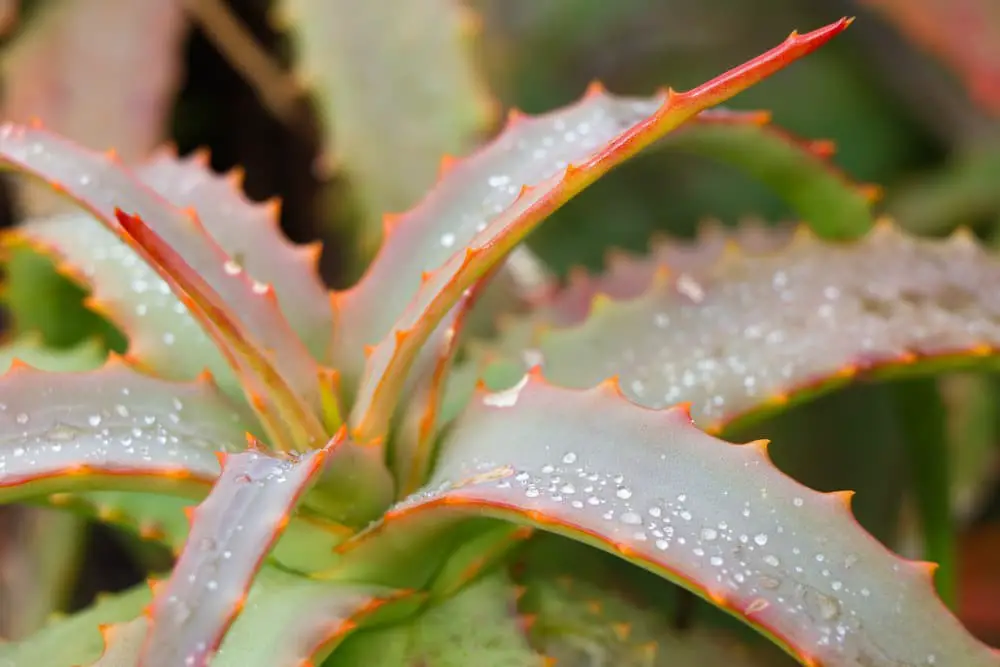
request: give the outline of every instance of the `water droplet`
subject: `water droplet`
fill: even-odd
[[[804,500],[800,497],[795,497],[793,500],[793,505],[797,507],[802,507],[804,503]]]
[[[655,544],[656,548],[662,551],[668,550],[669,544],[665,539],[656,539]]]
[[[765,533],[760,533],[754,536],[754,541],[757,545],[762,546],[766,545],[768,541],[768,537]]]
[[[774,567],[780,567],[780,561],[777,556],[768,554],[762,560],[768,565]]]
[[[121,404],[117,404],[115,407],[115,411],[119,416],[124,417],[129,417],[130,415],[129,409],[125,405]]]
[[[632,491],[626,487],[620,486],[616,491],[616,496],[621,499],[629,499],[632,495]]]
[[[703,528],[701,532],[701,538],[706,541],[711,541],[715,540],[719,536],[716,530],[712,528]]]
[[[16,415],[15,419],[17,423],[23,425],[28,423],[29,419],[28,414],[21,412]]]
[[[231,259],[230,259],[225,262],[223,266],[225,273],[231,276],[235,276],[241,274],[242,268],[238,263]]]
[[[102,421],[102,418],[99,414],[95,414],[88,417],[88,424],[93,427],[96,427],[100,425]]]
[[[563,459],[562,459],[564,463],[569,464],[575,463],[577,459],[577,455],[573,452],[569,452],[564,455]]]
[[[710,557],[710,564],[715,567],[721,567],[724,561],[721,557],[717,556]]]
[[[634,512],[626,512],[621,515],[620,520],[624,523],[630,525],[638,525],[642,523],[642,519],[640,515]]]
[[[447,248],[453,247],[456,241],[456,234],[449,232],[447,232],[441,235],[440,240],[441,246]]]

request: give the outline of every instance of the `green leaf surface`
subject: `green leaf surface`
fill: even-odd
[[[92,338],[102,340],[107,347],[123,353],[127,345],[123,335],[101,316],[84,305],[87,293],[83,287],[58,272],[52,258],[37,253],[27,247],[7,244],[2,248],[3,270],[3,282],[0,288],[0,298],[9,317],[7,333],[16,336],[40,334],[46,345],[62,348],[77,345]]]
[[[619,267],[615,280],[602,280],[597,286],[615,284],[617,300],[599,294],[592,299],[589,317],[583,323],[562,327],[547,326],[527,337],[529,354],[511,359],[523,367],[540,363],[548,380],[564,386],[583,388],[617,375],[627,397],[653,408],[688,401],[698,425],[715,433],[739,419],[743,424],[866,374],[888,377],[991,363],[1000,339],[1000,302],[988,287],[1000,279],[1000,262],[963,233],[945,241],[913,238],[884,223],[862,240],[846,244],[823,242],[802,228],[790,244],[772,253],[729,252],[716,262],[690,271],[643,260],[630,272]],[[574,321],[590,285],[576,290],[555,320]],[[510,374],[491,384],[494,388],[509,384]],[[525,342],[525,330],[517,329],[518,341]]]
[[[533,619],[529,630],[532,644],[552,657],[559,667],[583,667],[589,665],[614,665],[618,667],[702,667],[706,665],[733,667],[773,667],[794,662],[775,648],[741,642],[737,637],[717,629],[698,627],[681,630],[674,628],[666,616],[607,588],[588,581],[567,576],[554,577],[533,573],[530,568],[520,580],[526,589],[518,605],[521,611]]]
[[[532,373],[513,389],[479,396],[446,438],[436,472],[425,490],[398,504],[380,523],[345,545],[345,573],[382,550],[433,559],[441,527],[468,517],[497,517],[574,537],[677,582],[764,632],[804,663],[830,666],[959,664],[970,667],[999,665],[1000,656],[973,638],[936,598],[929,565],[900,559],[859,527],[849,510],[849,493],[817,493],[789,478],[771,464],[761,441],[741,446],[720,441],[694,428],[685,409],[652,410],[627,401],[612,382],[584,391],[553,387]]]
[[[225,456],[221,474],[207,498],[193,511],[191,529],[184,547],[168,581],[157,588],[150,610],[150,629],[142,653],[145,664],[206,664],[219,645],[228,628],[241,611],[254,576],[273,545],[282,533],[299,499],[320,473],[328,449],[315,450],[296,459],[271,457],[255,450]]]
[[[530,647],[515,606],[515,591],[507,577],[501,573],[492,573],[466,588],[454,597],[429,608],[417,617],[397,625],[360,633],[350,638],[333,655],[328,667],[410,667],[417,665],[429,667],[543,667],[550,663]]]
[[[434,182],[442,155],[463,153],[473,144],[492,112],[492,105],[475,72],[466,34],[469,30],[467,10],[452,0],[430,0],[417,4],[372,0],[360,4],[342,0],[286,0],[276,4],[296,41],[299,71],[320,104],[326,132],[323,165],[345,172],[365,213],[361,239],[365,255],[376,247],[382,233],[382,214],[411,207]],[[434,71],[434,77],[413,76],[414,71]]]
[[[47,373],[20,364],[0,377],[0,422],[3,426],[0,442],[0,496],[7,501],[47,493],[101,487],[200,495],[219,473],[215,452],[243,449],[249,422],[206,378],[192,382],[169,382],[140,373],[114,357],[99,370],[76,373]]]
[[[711,110],[703,113],[664,140],[663,147],[716,159],[745,171],[765,184],[789,202],[798,217],[824,238],[850,239],[862,236],[875,224],[871,205],[878,193],[875,187],[854,185],[828,161],[833,149],[831,142],[804,142],[770,124],[769,114]]]
[[[708,107],[716,106],[820,46],[849,25],[843,20],[802,36],[794,35],[770,51],[686,93],[668,91],[648,99],[617,98],[595,88],[578,104],[535,118],[515,117],[493,143],[453,167],[418,206],[403,216],[360,283],[334,300],[342,323],[349,323],[350,333],[341,326],[334,344],[337,363],[350,374],[355,365],[341,357],[356,356],[365,344],[373,343],[351,416],[352,434],[363,442],[383,436],[411,366],[423,344],[463,293],[505,257],[522,239],[555,210],[613,168]],[[399,289],[400,284],[414,285],[413,291]],[[373,310],[371,303],[386,304]]]
[[[321,583],[265,566],[257,577],[243,609],[211,663],[213,667],[298,667],[313,660],[319,661],[356,626],[386,622],[413,611],[413,604],[419,597],[369,586]],[[150,589],[143,584],[124,594],[105,598],[86,611],[61,619],[25,641],[0,645],[0,664],[4,667],[73,667],[91,664],[101,658],[105,644],[98,626],[125,623],[137,617],[150,599]],[[138,663],[137,647],[130,643],[131,650],[115,657],[114,667],[135,667]],[[137,619],[140,629],[146,629],[146,616]]]
[[[0,645],[0,664],[4,667],[76,667],[90,664],[99,659],[105,645],[100,626],[127,622],[140,614],[150,598],[150,589],[145,585],[139,585],[121,594],[99,596],[93,605],[75,614],[52,621],[49,625],[24,640]]]
[[[293,255],[272,226],[257,224],[258,234],[233,231],[223,236],[243,234],[244,243],[223,249],[200,216],[179,208],[199,200],[188,199],[175,204],[164,198],[181,188],[156,181],[182,178],[169,169],[193,172],[192,192],[212,181],[193,164],[165,167],[162,160],[151,163],[147,182],[108,156],[93,153],[42,130],[9,124],[0,127],[0,164],[39,177],[68,196],[103,224],[104,237],[76,216],[38,223],[16,232],[31,243],[51,250],[77,270],[94,289],[95,304],[130,338],[130,354],[168,376],[187,379],[199,374],[206,364],[223,378],[226,370],[208,350],[196,353],[189,348],[206,336],[203,327],[213,328],[204,319],[196,324],[183,304],[171,294],[163,268],[158,266],[159,279],[127,245],[111,238],[121,231],[114,210],[140,215],[219,296],[219,308],[229,312],[261,350],[267,348],[267,358],[299,393],[318,404],[317,367],[313,359],[283,314],[272,286],[248,275],[238,253],[254,246],[254,257],[276,252],[284,261],[267,260],[276,276],[298,276],[287,280],[285,292],[292,293],[309,282],[289,266],[308,266],[304,257]],[[212,227],[232,226],[241,200],[234,192],[227,208],[223,199],[203,216],[216,220]],[[293,310],[302,317],[304,308]],[[309,309],[309,314],[326,309]]]

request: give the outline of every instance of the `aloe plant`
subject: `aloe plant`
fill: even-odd
[[[0,163],[43,180],[88,213],[26,222],[5,239],[55,256],[60,268],[93,291],[87,303],[127,334],[129,350],[92,370],[54,374],[18,362],[0,380],[0,497],[84,509],[176,548],[178,561],[165,579],[110,597],[19,642],[0,647],[0,662],[16,665],[356,665],[543,665],[551,663],[645,665],[685,658],[655,649],[672,634],[621,596],[583,584],[575,590],[604,599],[608,617],[581,618],[558,611],[567,595],[529,562],[519,588],[506,568],[536,529],[578,540],[686,587],[755,628],[806,665],[998,665],[1000,656],[971,637],[936,597],[929,564],[901,560],[855,524],[846,493],[818,494],[781,473],[769,462],[763,441],[737,446],[711,436],[736,418],[751,416],[872,370],[925,372],[989,357],[1000,339],[990,284],[1000,264],[964,237],[946,243],[908,238],[883,225],[857,241],[822,242],[805,234],[764,240],[773,253],[713,256],[717,248],[693,248],[693,267],[668,275],[661,257],[628,261],[604,278],[587,279],[550,298],[449,379],[465,317],[501,262],[548,215],[618,164],[687,123],[713,122],[701,114],[822,45],[849,25],[850,20],[799,36],[685,94],[666,90],[649,99],[617,98],[595,85],[578,104],[535,118],[514,114],[498,138],[466,159],[446,161],[435,188],[411,211],[386,219],[385,242],[358,285],[329,296],[313,271],[317,249],[294,247],[280,236],[269,208],[252,206],[202,163],[161,153],[133,170],[34,126],[0,125]],[[714,661],[728,655],[707,636],[714,653],[688,653]],[[827,336],[830,321],[850,329],[851,335]],[[466,391],[481,369],[488,384]]]

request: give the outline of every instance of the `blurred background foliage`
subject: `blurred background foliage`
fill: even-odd
[[[52,127],[102,150],[124,133],[130,145],[116,147],[126,159],[138,159],[163,141],[173,141],[182,155],[206,147],[217,172],[239,167],[251,199],[281,198],[281,225],[294,241],[324,240],[322,271],[333,287],[353,283],[376,244],[378,207],[397,212],[412,203],[434,178],[439,153],[467,151],[496,132],[512,107],[532,114],[573,102],[594,79],[616,93],[646,95],[662,84],[683,90],[773,45],[793,29],[807,30],[849,14],[859,17],[850,30],[819,52],[736,98],[731,108],[771,110],[774,123],[800,137],[831,140],[838,147],[833,161],[856,180],[884,188],[877,208],[911,231],[940,236],[964,225],[991,243],[1000,229],[1000,1],[977,0],[474,0],[461,7],[439,0],[411,0],[404,9],[386,2],[229,0],[0,0],[0,116],[40,115]],[[1000,500],[997,458],[997,394],[993,376],[966,374],[918,384],[860,385],[808,404],[732,438],[769,436],[777,463],[816,489],[858,489],[854,504],[861,523],[898,551],[920,558],[927,531],[940,531],[937,557],[951,561],[941,576],[958,578],[958,612],[976,634],[1000,646]],[[559,211],[529,242],[559,276],[578,263],[597,271],[609,246],[641,252],[655,233],[689,236],[707,219],[731,225],[750,218],[776,222],[796,219],[785,200],[743,171],[700,155],[664,148],[635,159]],[[114,349],[124,344],[116,332],[82,306],[83,292],[54,273],[44,260],[26,251],[7,259],[10,282],[29,283],[30,291],[7,290],[8,305],[20,315],[16,327],[43,331],[49,346],[69,346],[97,333]],[[107,529],[91,528],[80,582],[70,606],[82,605],[94,591],[122,587],[163,556]],[[17,537],[37,515],[0,514],[0,588],[32,567]],[[49,204],[8,182],[0,197],[2,223],[50,211]],[[910,482],[934,486],[934,475],[946,475],[943,523],[931,527]],[[939,430],[948,461],[907,456],[907,439],[934,438]],[[331,37],[318,50],[308,33],[326,27]],[[45,300],[46,309],[18,308],[17,299]],[[450,62],[453,36],[468,61]],[[423,102],[454,99],[446,114]],[[367,187],[392,169],[390,187]],[[0,613],[0,635],[22,633],[24,628],[5,627]],[[118,103],[129,86],[142,93]]]

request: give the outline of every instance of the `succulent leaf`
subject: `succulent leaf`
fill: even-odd
[[[147,626],[146,618],[140,617],[124,623],[100,627],[104,643],[104,647],[101,657],[90,667],[135,667],[140,653]]]
[[[817,494],[782,473],[769,462],[762,441],[741,446],[720,441],[694,428],[686,409],[651,410],[627,401],[611,381],[581,392],[547,385],[536,371],[512,389],[479,396],[446,438],[436,472],[425,489],[389,511],[382,522],[345,545],[345,559],[360,563],[375,550],[405,554],[411,563],[446,524],[468,517],[492,516],[567,535],[596,546],[686,586],[779,642],[804,663],[830,666],[963,664],[971,667],[1000,665],[1000,656],[975,640],[935,597],[929,564],[901,560],[859,527],[848,508],[849,493]]]
[[[355,627],[395,620],[397,614],[410,614],[419,596],[362,585],[322,583],[265,566],[256,578],[243,609],[211,663],[213,667],[290,667],[317,663]],[[25,641],[0,645],[0,659],[17,666],[78,667],[100,659],[105,644],[98,626],[124,623],[134,618],[140,629],[148,630],[148,616],[138,616],[151,595],[148,586],[139,586],[122,595],[105,598],[86,611],[56,622]],[[122,663],[111,663],[116,667],[135,667],[139,656],[131,652]]]
[[[738,418],[744,423],[844,383],[868,371],[883,375],[926,372],[980,362],[1000,345],[1000,329],[996,324],[1000,303],[987,287],[1000,279],[1000,262],[963,232],[946,241],[910,237],[886,222],[859,241],[845,244],[822,241],[803,229],[782,250],[770,253],[728,252],[717,263],[688,271],[645,260],[598,284],[613,285],[615,299],[595,295],[587,321],[567,327],[548,328],[529,337],[527,363],[542,363],[547,379],[564,386],[586,387],[617,374],[627,397],[653,408],[689,401],[699,426],[716,433]],[[552,308],[563,322],[574,321],[590,285]],[[661,273],[648,288],[644,286],[658,266]],[[509,386],[510,374],[491,387]]]
[[[768,114],[764,112],[734,112],[722,110],[708,110],[663,140],[665,147],[715,158],[746,171],[763,182],[788,201],[798,216],[822,237],[848,239],[864,235],[875,224],[870,205],[879,193],[876,187],[855,185],[828,161],[834,146],[829,142],[805,142],[770,124]]]
[[[331,667],[365,667],[371,665],[390,667],[408,667],[415,664],[424,667],[463,667],[470,665],[485,667],[545,667],[552,664],[548,659],[535,652],[529,645],[515,607],[515,589],[504,574],[496,572],[463,589],[456,596],[429,608],[419,616],[405,623],[359,633],[350,638],[332,656]]]
[[[0,453],[0,498],[6,501],[54,492],[99,487],[168,492],[200,497],[219,472],[214,452],[242,449],[250,422],[206,378],[193,382],[171,382],[144,375],[114,357],[103,367],[94,371],[74,373],[46,373],[19,363],[0,378],[0,423],[4,424]]]
[[[323,373],[310,362],[315,371],[313,386],[316,396],[311,400],[296,393],[279,369],[281,365],[272,363],[266,347],[256,340],[245,330],[237,316],[226,308],[222,299],[207,281],[138,216],[130,215],[116,208],[115,214],[130,245],[141,251],[162,274],[170,286],[199,318],[233,368],[240,376],[248,400],[255,410],[274,445],[283,450],[304,449],[319,445],[325,437],[324,425],[318,415],[320,402],[318,384]],[[254,290],[273,299],[273,292],[267,285],[258,291],[255,284]],[[242,269],[228,268],[227,273],[241,273]]]
[[[648,100],[618,99],[596,88],[575,106],[535,119],[515,118],[495,142],[447,172],[434,190],[402,219],[359,284],[335,299],[341,322],[350,322],[350,336],[339,329],[334,354],[376,343],[368,357],[351,419],[354,435],[362,442],[382,437],[414,359],[429,336],[466,290],[502,260],[528,233],[556,209],[613,168],[708,107],[717,105],[821,46],[850,23],[846,19],[803,36],[793,35],[780,46],[684,94],[668,91]],[[399,289],[401,284],[419,285],[415,293]],[[360,309],[379,313],[375,318],[363,318]],[[371,309],[371,303],[391,304],[393,308]],[[340,367],[350,370],[353,365],[337,356]],[[578,136],[582,123],[587,129],[585,136]],[[390,297],[384,293],[388,286],[396,293]],[[416,280],[426,268],[432,271]]]
[[[82,519],[67,514],[29,506],[0,506],[0,602],[0,636],[8,639],[21,637],[39,627],[48,615],[61,608],[71,593],[84,536]],[[42,345],[40,336],[24,335],[0,346],[0,371],[5,372],[17,359],[48,371],[77,371],[99,366],[105,354],[96,340],[68,349],[55,351]]]
[[[442,154],[460,154],[469,149],[490,117],[493,108],[475,72],[465,36],[467,10],[452,0],[432,0],[418,5],[376,0],[360,4],[339,0],[286,0],[276,5],[296,39],[299,74],[313,90],[323,112],[326,129],[325,154],[320,161],[330,171],[342,168],[351,182],[365,215],[361,242],[366,256],[376,247],[382,234],[381,213],[411,207],[434,181]],[[414,70],[434,70],[433,78],[411,76]],[[405,112],[399,105],[405,99]]]
[[[272,371],[265,377],[256,379],[265,385],[255,403],[270,397],[279,405],[303,400],[319,409],[318,367],[281,313],[272,287],[247,276],[246,271],[217,244],[194,214],[185,213],[142,184],[135,175],[110,158],[86,150],[38,129],[8,124],[0,127],[0,162],[40,178],[67,195],[97,218],[105,227],[135,246],[134,233],[140,233],[142,225],[131,225],[131,233],[122,228],[138,214],[173,253],[175,265],[164,265],[149,256],[149,248],[139,247],[161,277],[175,290],[201,288],[194,293],[178,294],[204,327],[227,356],[229,362],[244,372],[253,371],[258,377],[263,367]],[[155,347],[177,342],[158,328]],[[291,396],[273,383],[276,375],[295,392]],[[143,358],[142,341],[134,341],[136,356]],[[235,336],[247,341],[241,348],[233,349]],[[302,428],[308,430],[310,418],[300,415]],[[126,209],[130,215],[118,218],[117,210]],[[131,332],[127,322],[122,325],[127,334]],[[143,316],[131,310],[133,319]],[[134,291],[134,284],[125,289]]]
[[[132,353],[162,376],[190,380],[208,366],[222,387],[235,394],[240,391],[227,363],[194,318],[152,267],[96,220],[81,213],[27,221],[3,239],[7,245],[29,245],[57,258],[61,266],[95,289],[95,305],[127,330],[133,341]],[[180,159],[163,150],[133,170],[136,178],[175,206],[196,209],[200,223],[224,251],[257,280],[273,285],[282,312],[316,358],[327,360],[332,316],[330,309],[308,305],[324,302],[326,292],[315,271],[319,246],[292,246],[279,231],[275,203],[255,204],[247,200],[227,177],[212,173],[203,153]],[[25,309],[15,308],[16,315]]]
[[[165,664],[188,664],[199,667],[208,663],[230,625],[240,612],[255,574],[289,522],[289,517],[301,497],[318,477],[329,449],[319,449],[295,458],[277,458],[265,455],[251,439],[250,451],[224,456],[221,474],[208,497],[192,513],[192,525],[184,548],[167,582],[157,588],[150,610],[150,629],[143,648],[140,663],[152,667]],[[343,440],[335,439],[327,446],[331,449],[339,446]]]

